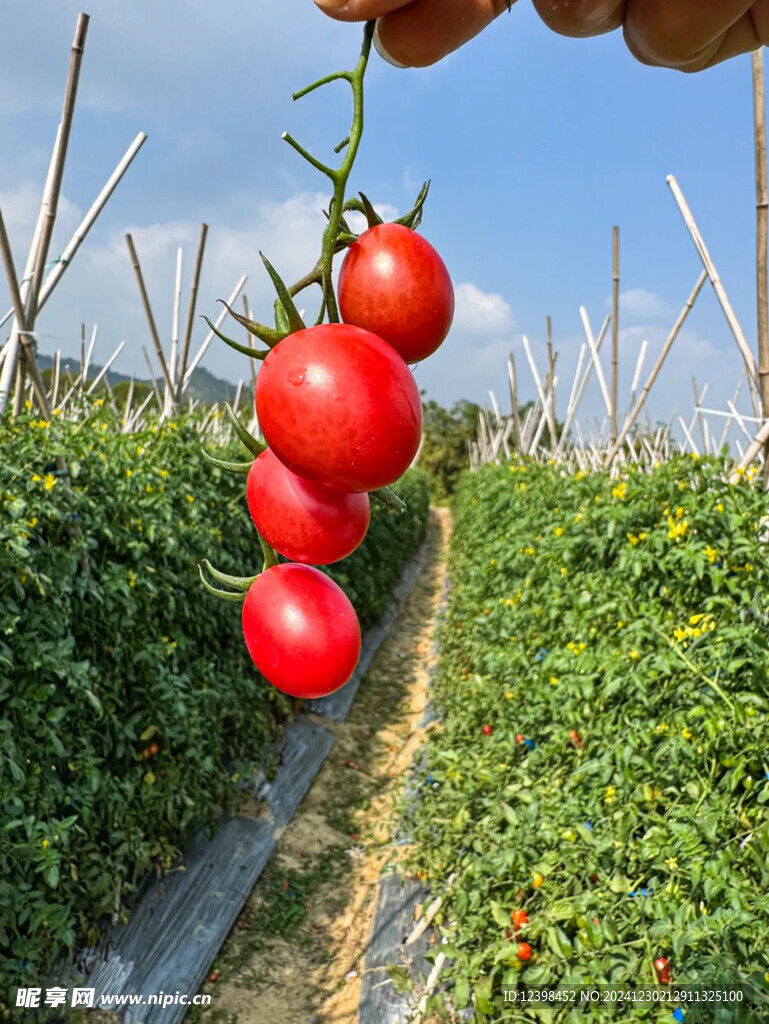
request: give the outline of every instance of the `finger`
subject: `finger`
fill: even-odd
[[[534,6],[542,20],[553,30],[563,35],[581,37],[597,35],[614,30],[621,25],[626,4],[624,0],[533,0]]]
[[[760,42],[751,8],[767,7],[765,3],[755,4],[749,0],[628,0],[625,18],[625,38],[632,53],[646,63],[686,70],[698,70],[718,61],[755,48]],[[762,18],[766,21],[766,10]]]
[[[348,21],[362,21],[376,18],[409,4],[413,0],[314,0],[317,6],[334,19]]]
[[[379,18],[377,25],[377,48],[384,58],[405,67],[421,67],[431,65],[470,40],[491,23],[499,14],[508,9],[507,0],[415,0],[410,3]]]

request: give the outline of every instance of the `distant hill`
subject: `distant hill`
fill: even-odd
[[[194,371],[185,394],[204,403],[217,403],[234,400],[238,385],[217,377],[204,368],[198,367]],[[61,358],[61,373],[76,375],[80,372],[80,361],[76,358]],[[111,369],[107,371],[106,378],[111,388],[121,383],[130,381],[131,377]],[[38,352],[37,362],[41,372],[49,370],[54,366],[52,357]],[[90,364],[87,377],[93,381],[102,368],[100,364]],[[249,378],[244,386],[243,400],[252,395]],[[151,387],[150,379],[135,377],[136,382]],[[162,389],[162,379],[157,382]]]

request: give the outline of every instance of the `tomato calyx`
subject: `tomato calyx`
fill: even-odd
[[[238,577],[223,573],[216,569],[207,559],[203,559],[198,565],[198,570],[201,581],[206,589],[215,596],[225,600],[243,602],[246,593],[259,574],[249,577]],[[205,578],[204,569],[214,580],[233,589],[226,591],[215,587]]]

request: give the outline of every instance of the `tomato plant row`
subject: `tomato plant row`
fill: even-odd
[[[443,728],[432,733],[421,762],[434,784],[421,787],[421,801],[403,806],[414,841],[413,864],[446,899],[441,922],[454,997],[481,1022],[502,1019],[556,1022],[615,1019],[616,1008],[512,1008],[502,1000],[501,987],[594,984],[727,986],[749,980],[761,1000],[752,1017],[743,1005],[722,1018],[731,1022],[767,1019],[769,966],[769,637],[765,595],[769,579],[765,494],[746,478],[730,486],[710,460],[678,458],[648,474],[632,472],[619,481],[602,474],[569,476],[557,467],[522,463],[465,474],[459,487],[450,567],[453,583],[443,629],[436,700],[443,713]],[[626,1007],[622,1019],[672,1021],[676,1004]],[[712,1020],[712,1005],[686,1011],[686,1021]]]
[[[128,436],[96,401],[82,420],[46,423],[25,415],[0,423],[0,565],[0,736],[0,990],[41,981],[57,956],[81,940],[119,905],[121,914],[146,871],[167,869],[184,837],[236,807],[240,794],[232,779],[249,777],[262,762],[269,769],[273,738],[289,711],[289,702],[256,674],[230,609],[199,589],[196,564],[210,550],[229,573],[253,555],[254,533],[239,480],[204,462],[195,421],[185,416]],[[397,486],[409,509],[398,517],[376,506],[365,542],[324,576],[344,590],[365,627],[383,613],[406,562],[421,540],[427,519],[427,489],[422,473],[411,473]],[[71,489],[53,472],[55,455],[64,456],[73,476]],[[78,571],[80,545],[89,547],[90,572]],[[83,525],[80,540],[70,530],[73,515]]]

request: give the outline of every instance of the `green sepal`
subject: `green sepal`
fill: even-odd
[[[225,471],[237,474],[247,475],[254,462],[242,463],[237,463],[220,460],[210,455],[203,449],[201,449],[204,458],[217,467]]]
[[[223,304],[231,316],[244,327],[253,335],[257,337],[271,348],[272,348],[287,335],[275,329],[259,323],[248,318],[232,309],[224,300],[218,300]]]
[[[263,253],[259,253],[275,288],[286,315],[290,329],[290,333],[294,333],[306,329],[306,327],[290,295],[287,287]]]
[[[243,345],[224,335],[207,316],[203,315],[203,318],[215,335],[225,342],[231,348],[239,352],[250,356],[256,359],[262,360],[270,353],[257,350],[247,346]]]
[[[364,214],[366,218],[369,228],[372,228],[382,224],[383,220],[376,212],[372,204],[368,198],[363,192],[359,192]]]
[[[278,557],[277,553],[257,531],[258,536],[264,557],[263,571],[278,565]]]
[[[421,222],[422,218],[424,204],[428,195],[431,182],[427,181],[423,185],[418,195],[412,210],[401,218],[397,218],[394,223],[401,224],[415,230]]]
[[[240,592],[225,591],[212,586],[205,578],[202,568],[202,564],[198,565],[199,576],[204,587],[208,592],[221,599],[230,601],[241,602],[245,601],[245,594]]]
[[[395,492],[390,486],[370,492],[371,497],[391,511],[396,511],[403,514],[407,509],[407,505]]]
[[[203,559],[198,567],[201,574],[204,566],[209,574],[214,580],[242,593],[245,593],[257,578],[259,574],[249,577],[238,577],[226,574],[218,570],[210,563],[208,559]]]
[[[225,411],[228,416],[239,439],[250,453],[256,457],[266,450],[267,446],[253,437],[233,410],[229,404],[225,402],[224,405]]]
[[[276,297],[274,304],[274,310],[276,329],[281,332],[286,336],[291,333],[289,320],[284,307],[280,299]]]

